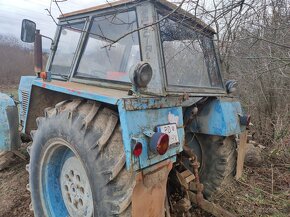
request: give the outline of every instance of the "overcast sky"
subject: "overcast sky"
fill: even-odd
[[[20,39],[20,35],[21,25],[22,19],[28,19],[32,20],[37,23],[37,28],[40,29],[41,33],[50,37],[54,37],[54,34],[56,26],[50,17],[45,9],[50,8],[51,0],[0,0],[0,34],[11,34]],[[106,0],[67,0],[64,2],[60,2],[59,4],[63,12],[70,12],[76,10],[98,5],[106,2]],[[55,19],[60,15],[60,13],[54,2],[52,4],[52,13]],[[45,49],[49,48],[50,41],[44,41],[44,47]]]

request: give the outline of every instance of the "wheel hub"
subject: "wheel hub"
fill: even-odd
[[[70,156],[72,157],[67,158],[64,163],[61,171],[60,178],[61,190],[64,203],[67,209],[70,216],[92,216],[93,212],[93,200],[89,182],[84,168],[79,159],[75,156]]]

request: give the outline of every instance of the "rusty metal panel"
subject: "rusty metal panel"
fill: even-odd
[[[119,98],[126,97],[128,96],[127,91],[123,91],[119,90],[100,87],[72,82],[66,82],[54,80],[50,82],[45,82],[39,79],[39,80],[34,80],[33,85],[54,91],[71,95],[84,98],[98,101],[110,104],[117,104]]]
[[[120,0],[118,1],[110,2],[92,7],[87,8],[85,9],[79,10],[72,12],[63,14],[58,18],[60,19],[76,15],[78,15],[95,11],[97,11],[109,8],[115,7],[117,6],[126,4],[128,6],[130,4],[134,3],[134,1],[130,0]]]
[[[167,181],[168,175],[172,167],[172,162],[168,161],[163,162],[158,164],[150,168],[150,169],[147,173],[145,169],[144,171],[138,173],[136,177],[136,184],[133,191],[132,200],[132,217],[165,217],[165,202]]]
[[[132,169],[137,170],[145,168],[155,164],[171,157],[175,156],[182,151],[182,147],[184,143],[184,137],[183,114],[182,107],[171,107],[165,108],[128,111],[124,109],[124,105],[121,100],[118,106],[120,120],[122,131],[123,142],[125,150],[126,156],[126,163],[127,169]],[[155,154],[151,151],[149,146],[151,138],[146,135],[146,131],[157,132],[157,126],[160,126],[169,124],[171,123],[176,124],[179,142],[175,144],[172,144],[164,155]],[[132,151],[133,147],[136,142],[142,143],[142,154],[138,157],[133,156]]]
[[[182,105],[183,101],[184,101],[183,97],[173,97],[169,98],[163,97],[150,97],[152,98],[146,97],[148,98],[137,98],[129,99],[131,98],[123,99],[124,103],[124,106],[125,110],[136,110],[153,109],[170,107],[174,107]]]

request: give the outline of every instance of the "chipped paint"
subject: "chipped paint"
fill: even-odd
[[[239,114],[243,113],[240,102],[236,101],[230,101],[227,99],[220,98],[222,99],[217,99],[210,101],[203,106],[200,110],[197,115],[190,123],[190,129],[192,132],[208,134],[213,135],[228,136],[238,134],[245,130],[243,126],[240,125]],[[190,110],[189,108],[186,115],[186,120],[190,115]]]
[[[120,101],[118,106],[122,132],[124,146],[125,148],[127,169],[134,168],[134,170],[137,170],[148,167],[152,165],[174,156],[182,151],[182,147],[184,142],[184,138],[183,117],[182,107],[165,108],[128,111],[124,109],[124,101]],[[163,155],[154,154],[149,150],[150,137],[144,135],[144,132],[152,131],[156,131],[157,126],[169,124],[168,118],[169,114],[174,114],[174,121],[177,121],[177,129],[179,140],[180,142],[171,146],[167,152]],[[137,158],[132,156],[132,147],[135,141],[141,142],[143,145],[143,150],[141,155]]]
[[[170,110],[168,114],[168,119],[169,123],[173,123],[178,124],[179,120],[179,116],[174,114],[173,112],[172,114]]]

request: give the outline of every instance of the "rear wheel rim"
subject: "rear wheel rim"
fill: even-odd
[[[78,155],[70,148],[68,143],[61,139],[53,139],[49,147],[45,152],[41,167],[41,184],[40,182],[42,203],[48,216],[67,217],[67,216],[84,217],[89,217],[93,216],[93,199],[89,181],[86,171]]]

